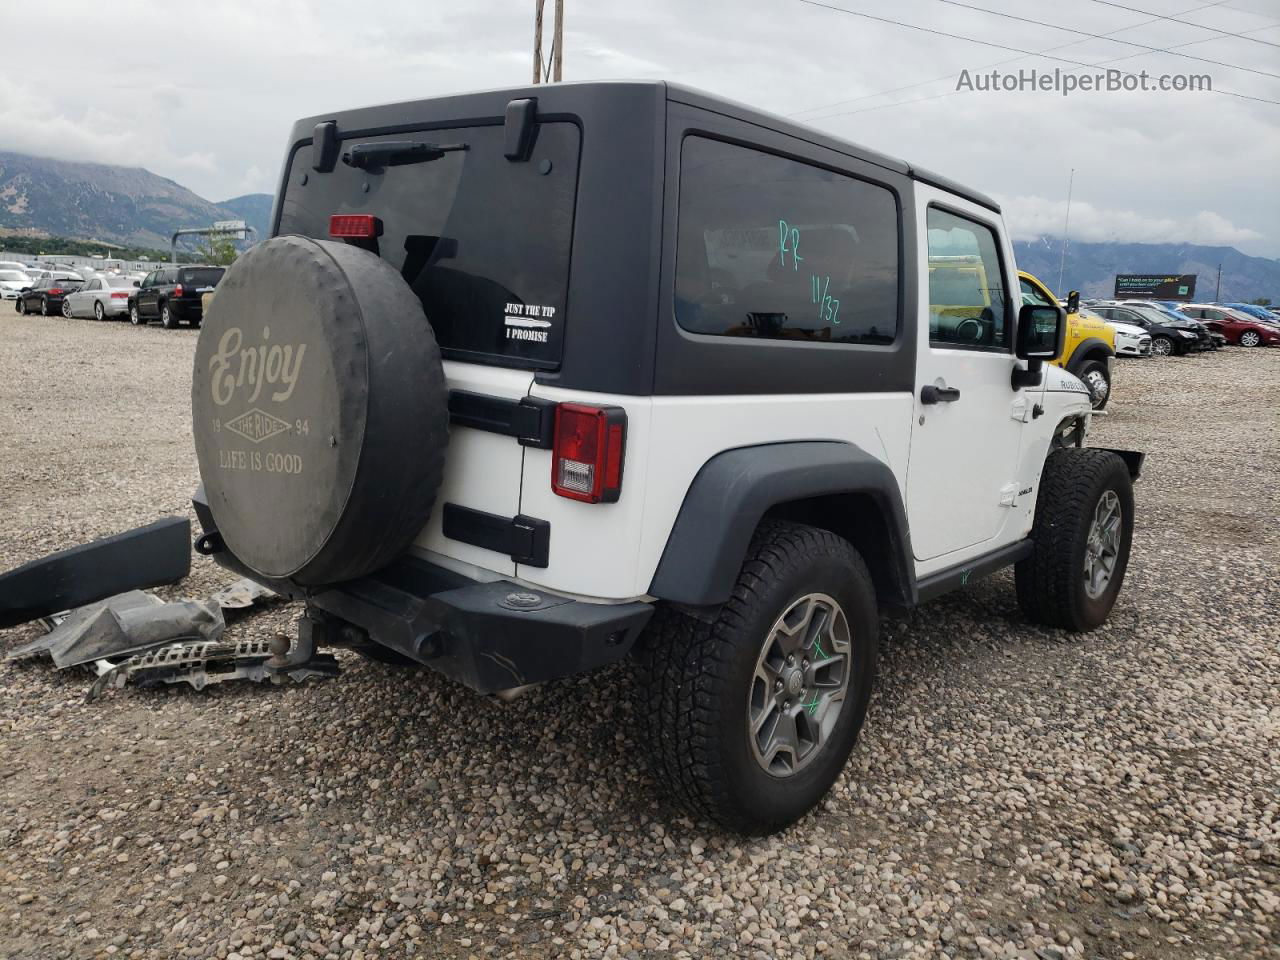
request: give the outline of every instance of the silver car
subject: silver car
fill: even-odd
[[[136,284],[127,277],[112,275],[100,275],[90,279],[78,290],[67,295],[63,300],[62,310],[64,318],[92,317],[98,320],[126,317],[128,310],[128,299]]]

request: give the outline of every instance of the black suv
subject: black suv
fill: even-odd
[[[1201,336],[1202,325],[1193,323],[1183,324],[1164,317],[1152,309],[1143,307],[1102,304],[1089,306],[1090,310],[1107,320],[1137,326],[1146,330],[1152,338],[1151,351],[1155,356],[1184,355],[1190,352],[1213,349],[1212,341],[1207,334]]]
[[[197,328],[202,318],[202,295],[213,290],[225,272],[224,267],[201,265],[168,266],[148,273],[131,297],[129,303],[129,319],[135,325],[143,325],[153,319],[159,319],[166,329],[171,329],[184,321]]]

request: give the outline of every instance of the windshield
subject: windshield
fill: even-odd
[[[133,281],[126,277],[112,276],[103,278],[106,284],[112,288],[131,288],[133,285]]]
[[[276,232],[328,239],[331,214],[372,214],[382,223],[376,246],[378,254],[398,270],[419,298],[446,357],[522,366],[554,369],[559,364],[565,317],[580,138],[578,126],[568,122],[538,123],[531,159],[514,163],[504,157],[504,129],[500,124],[359,137],[359,144],[398,140],[438,144],[466,144],[468,149],[448,152],[436,160],[364,170],[339,161],[331,173],[314,172],[309,147],[294,153]],[[340,153],[356,145],[346,141]]]

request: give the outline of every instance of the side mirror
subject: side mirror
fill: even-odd
[[[141,284],[140,281],[136,280],[132,282],[132,286],[135,288],[140,288]]]
[[[1019,309],[1015,345],[1015,353],[1018,358],[1028,361],[1026,369],[1015,368],[1013,375],[1013,389],[1039,385],[1042,363],[1057,359],[1063,352],[1066,334],[1066,315],[1062,307],[1026,304]]]
[[[1067,314],[1074,314],[1079,312],[1080,302],[1080,293],[1077,291],[1071,291],[1068,296],[1066,310]]]

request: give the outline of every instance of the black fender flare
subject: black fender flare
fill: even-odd
[[[1114,356],[1114,350],[1102,340],[1098,338],[1089,338],[1082,341],[1076,348],[1066,368],[1069,373],[1077,375],[1086,363],[1095,360],[1105,360]]]
[[[876,505],[887,532],[895,604],[906,607],[915,606],[917,595],[907,517],[896,478],[887,464],[852,443],[837,441],[796,441],[749,446],[723,451],[707,461],[692,480],[647,593],[663,600],[698,606],[722,603],[729,598],[745,557],[751,537],[767,511],[774,506],[820,497],[843,494],[866,494]]]

